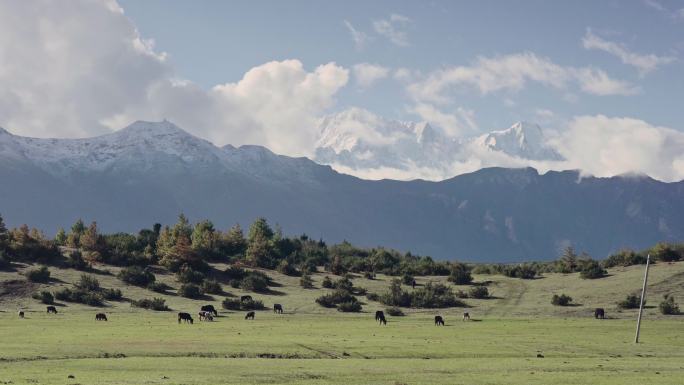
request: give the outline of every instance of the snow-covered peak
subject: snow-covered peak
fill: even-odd
[[[534,123],[524,122],[517,122],[507,129],[494,131],[476,138],[475,142],[480,145],[485,147],[490,150],[503,152],[508,155],[524,159],[539,160],[558,160],[562,158],[555,150],[548,146],[547,141],[540,126]]]

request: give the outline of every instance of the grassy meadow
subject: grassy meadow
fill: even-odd
[[[314,275],[316,289],[301,289],[298,278],[267,271],[278,284],[268,295],[245,293],[225,285],[226,296],[249,294],[268,305],[282,303],[286,314],[258,310],[255,321],[243,320],[244,312],[223,311],[214,321],[178,325],[176,318],[177,311],[197,312],[201,304],[212,303],[219,309],[223,295],[197,300],[182,298],[171,292],[163,296],[173,311],[157,312],[133,308],[126,302],[112,302],[102,309],[68,303],[58,304],[59,315],[46,315],[44,305],[29,297],[36,290],[54,290],[77,280],[81,272],[50,267],[54,281],[49,284],[27,284],[20,274],[31,265],[0,275],[0,384],[415,384],[681,384],[684,377],[684,316],[663,316],[658,313],[657,304],[665,293],[684,294],[684,262],[653,264],[649,281],[648,307],[645,312],[640,345],[633,344],[636,310],[619,311],[614,303],[640,290],[643,266],[609,269],[609,277],[596,280],[581,280],[578,274],[547,274],[536,280],[523,280],[494,275],[475,275],[475,282],[486,282],[494,298],[485,300],[465,299],[469,307],[435,310],[403,309],[407,316],[389,317],[387,326],[379,326],[373,319],[373,313],[386,307],[362,297],[364,313],[342,313],[316,305],[314,299],[328,291],[319,287],[324,274]],[[128,299],[152,298],[161,294],[125,284],[114,277],[118,268],[97,266],[111,271],[95,274],[105,288],[120,288]],[[379,276],[376,280],[354,278],[354,285],[378,293],[386,290],[392,277]],[[574,298],[577,306],[559,307],[550,305],[551,295],[565,293]],[[609,319],[597,321],[591,317],[594,307],[605,307]],[[158,274],[158,279],[177,289],[173,275]],[[438,314],[445,316],[446,327],[434,327],[432,318]],[[95,322],[94,314],[102,311],[108,314],[109,322]],[[417,282],[444,281],[446,277],[419,277]],[[460,321],[463,310],[470,312],[473,322]],[[25,320],[17,316],[18,309],[25,309]]]

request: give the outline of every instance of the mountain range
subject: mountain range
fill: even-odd
[[[442,259],[502,262],[556,258],[562,248],[569,245],[600,258],[623,247],[643,248],[660,241],[682,241],[684,231],[684,182],[664,183],[645,176],[587,177],[576,171],[538,173],[534,168],[486,168],[437,182],[427,181],[366,180],[342,173],[308,159],[280,156],[261,146],[219,147],[192,135],[168,121],[158,122],[136,122],[114,133],[88,139],[41,139],[16,136],[0,128],[0,212],[11,227],[26,223],[52,234],[60,227],[67,227],[77,219],[96,220],[103,231],[136,231],[155,222],[173,223],[181,211],[194,220],[209,218],[221,229],[239,223],[246,227],[259,215],[281,225],[287,234],[303,233],[332,242],[347,240],[362,246],[385,246]],[[328,155],[339,160],[342,153],[352,162],[365,162],[363,151],[370,152],[367,159],[378,158],[381,147],[388,151],[386,162],[401,161],[399,154],[393,159],[390,149],[404,144],[410,148],[425,146],[433,153],[414,152],[416,163],[449,155],[448,146],[457,146],[427,124],[400,123],[387,133],[395,136],[395,146],[382,145],[381,139],[355,137],[349,127],[337,130],[332,118],[320,139],[316,160]],[[544,145],[543,134],[535,125],[523,123],[473,139],[468,145],[482,146],[488,151],[499,151],[526,157],[551,159],[560,155]]]

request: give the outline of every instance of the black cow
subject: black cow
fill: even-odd
[[[95,318],[97,322],[98,321],[107,321],[107,319],[106,314],[102,313],[97,313]]]
[[[183,312],[179,312],[178,315],[178,322],[180,325],[181,321],[184,321],[193,324],[193,319],[189,313]]]
[[[25,314],[24,315],[24,311],[19,311],[18,314],[20,318],[24,318]]]
[[[440,325],[444,326],[445,324],[444,320],[441,315],[440,317],[439,315],[434,317],[434,322],[436,326]]]
[[[218,315],[217,311],[213,305],[203,305],[205,306],[201,306],[201,311],[213,313],[214,316],[218,316]]]
[[[57,310],[55,306],[47,306],[47,312],[48,314],[52,313],[57,314]]]
[[[375,318],[376,321],[379,321],[380,324],[386,325],[387,322],[383,311],[376,311]]]
[[[283,312],[283,308],[281,304],[274,304],[273,309],[274,313],[282,314]]]
[[[245,319],[247,320],[248,319],[254,320],[255,316],[255,312],[253,311],[249,311],[251,312],[246,313]]]
[[[245,295],[240,297],[240,301],[243,302],[251,301],[253,300],[251,296],[249,295]]]
[[[463,315],[463,321],[465,321],[470,320],[470,316],[468,312],[464,312]]]
[[[605,310],[602,308],[596,308],[594,313],[594,317],[597,319],[604,319],[605,317]]]

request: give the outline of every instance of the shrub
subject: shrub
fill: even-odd
[[[123,296],[121,290],[117,289],[102,289],[101,292],[102,297],[106,300],[113,301],[118,301],[122,300]]]
[[[211,279],[213,280],[205,280],[202,284],[202,290],[204,293],[213,294],[220,294],[224,291],[223,290],[220,283],[218,281]]]
[[[396,307],[389,307],[384,310],[391,316],[404,316],[404,314],[402,310],[400,308]]]
[[[457,298],[461,298],[462,299],[468,298],[468,293],[462,290],[457,290],[454,294]]]
[[[229,310],[240,310],[241,301],[238,299],[229,298],[225,298],[222,302],[222,305],[224,309]]]
[[[178,290],[179,295],[180,295],[187,298],[194,299],[200,298],[202,295],[201,289],[198,285],[191,283],[187,283],[182,285],[181,285],[179,289]]]
[[[606,268],[617,266],[628,266],[646,263],[646,257],[633,251],[633,250],[626,249],[618,252],[618,253],[611,255],[602,262],[602,265]]]
[[[573,301],[571,297],[564,294],[558,295],[553,294],[552,300],[551,303],[556,306],[567,306],[571,304],[569,303]]]
[[[663,243],[657,243],[651,250],[651,254],[655,260],[659,261],[668,262],[678,261],[682,258],[680,254],[671,244]]]
[[[473,280],[469,267],[462,263],[456,263],[452,265],[451,272],[448,279],[452,282],[457,285],[463,285],[470,284]]]
[[[310,275],[306,274],[304,274],[300,279],[300,285],[301,287],[306,289],[310,289],[314,288],[314,283]]]
[[[509,277],[524,279],[534,279],[538,272],[532,265],[528,264],[523,264],[521,265],[511,266],[507,266],[503,268],[503,274]]]
[[[321,286],[324,288],[333,288],[333,283],[331,279],[327,276],[325,276],[322,282]]]
[[[266,274],[259,272],[252,271],[247,274],[240,282],[240,288],[247,291],[260,292],[264,292],[268,291],[270,280]]]
[[[91,306],[98,306],[98,307],[103,305],[103,297],[99,292],[89,291],[79,288],[73,289],[67,288],[63,288],[63,289],[56,291],[54,295],[56,299],[69,302],[73,302],[85,304]]]
[[[161,311],[168,311],[170,310],[166,304],[164,299],[156,297],[152,299],[143,299],[136,301],[131,301],[131,306],[142,308],[150,310]]]
[[[439,283],[434,284],[430,282],[424,286],[411,292],[410,295],[410,303],[411,307],[422,308],[435,308],[458,307],[464,307],[465,303],[456,298],[451,288],[443,284]]]
[[[290,276],[300,276],[301,274],[295,267],[286,260],[282,260],[279,264],[277,268],[278,271],[283,274]]]
[[[367,271],[368,272],[364,272],[363,277],[370,280],[374,280],[375,278],[375,274]]]
[[[79,289],[86,291],[92,292],[96,292],[101,289],[99,281],[95,277],[86,274],[82,274],[78,282],[74,286]]]
[[[0,250],[0,270],[8,270],[11,266],[11,260],[8,255],[3,251],[5,250]]]
[[[582,268],[580,272],[580,277],[584,279],[597,279],[606,276],[607,272],[608,271],[604,270],[598,262],[593,260],[589,260]]]
[[[489,292],[487,287],[483,286],[478,286],[471,288],[468,295],[470,298],[481,299],[486,299],[490,297]]]
[[[370,292],[372,293],[367,293],[366,296],[367,299],[373,301],[378,301],[380,300],[380,296],[376,293],[374,293]]]
[[[122,269],[118,274],[117,277],[121,280],[129,284],[139,286],[148,286],[156,281],[155,275],[147,268],[143,268],[139,266],[131,266]]]
[[[259,300],[249,299],[244,301],[240,301],[240,306],[241,310],[259,310],[264,309],[264,307],[263,302]]]
[[[663,301],[659,304],[659,308],[660,312],[664,315],[676,315],[680,313],[679,307],[677,303],[675,303],[674,297],[670,295],[665,295]]]
[[[48,291],[43,291],[33,294],[33,298],[40,301],[45,304],[54,304],[54,298],[52,294]]]
[[[617,303],[617,306],[622,309],[634,309],[639,308],[640,304],[640,297],[636,295],[632,294],[626,297],[626,299]],[[644,300],[644,304],[646,303]]]
[[[234,266],[231,266],[225,270],[225,273],[226,277],[230,280],[235,280],[239,281],[243,279],[247,274],[247,272],[242,268]]]
[[[343,302],[338,305],[337,310],[343,312],[360,312],[362,309],[362,305],[357,301],[353,301],[351,302]]]
[[[46,266],[41,266],[40,268],[31,270],[26,273],[26,277],[28,281],[38,283],[45,283],[49,282],[50,278],[50,272]]]
[[[414,283],[414,278],[411,274],[405,273],[402,277],[402,283],[406,285],[412,285],[413,281]]]
[[[83,257],[81,252],[77,250],[70,252],[66,261],[67,266],[74,269],[83,271],[87,271],[92,269],[92,267]]]
[[[205,279],[205,275],[201,272],[195,270],[188,266],[184,266],[184,267],[180,269],[176,275],[177,280],[182,283],[187,283],[200,284]]]
[[[159,282],[152,282],[146,287],[150,290],[160,293],[165,293],[169,288],[169,286],[163,283]]]
[[[353,284],[351,280],[346,277],[343,277],[333,283],[333,288],[336,289],[344,290],[350,292],[353,290]]]
[[[232,288],[236,289],[240,288],[241,280],[235,279],[231,279],[228,283]]]

